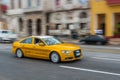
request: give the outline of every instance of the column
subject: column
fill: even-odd
[[[41,35],[46,35],[46,18],[45,13],[41,14],[44,15],[42,17],[42,21],[41,25],[42,27],[41,32],[42,30]]]
[[[36,24],[36,19],[31,20],[33,21],[32,24],[32,34],[33,36],[37,35],[36,30],[36,26],[37,22]]]
[[[112,36],[113,36],[113,30],[112,30],[114,25],[112,21],[114,20],[114,18],[112,14],[111,13],[107,13],[109,14],[106,14],[106,29],[105,27],[106,31],[105,36],[109,37]]]
[[[28,20],[26,19],[24,19],[23,24],[23,32],[22,36],[24,36],[24,37],[29,35],[28,32]]]

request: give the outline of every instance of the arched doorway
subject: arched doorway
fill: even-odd
[[[18,19],[19,25],[19,31],[23,31],[23,19],[21,18]]]
[[[106,24],[105,19],[106,21],[106,15],[104,14],[98,14],[98,26],[97,30],[101,30],[100,35],[101,33],[104,37],[106,33]]]
[[[42,20],[38,19],[36,21],[36,31],[37,35],[40,35],[41,33],[41,21]]]
[[[30,18],[28,21],[28,35],[31,36],[32,34],[32,20]]]
[[[87,18],[87,13],[85,12],[81,12],[80,14],[80,18]]]

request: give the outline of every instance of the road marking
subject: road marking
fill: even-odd
[[[107,58],[103,58],[95,57],[91,57],[95,59],[107,60],[118,61],[120,61],[120,59],[115,59]]]
[[[95,70],[89,69],[80,68],[67,66],[60,66],[58,67],[69,69],[77,70],[90,72],[99,73],[112,75],[116,76],[120,76],[120,74],[116,73],[108,72]]]

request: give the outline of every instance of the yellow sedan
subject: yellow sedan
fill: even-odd
[[[20,40],[13,43],[13,46],[12,51],[14,55],[17,55],[15,56],[19,58],[28,57],[37,58],[50,60],[55,63],[57,63],[61,61],[72,61],[82,59],[83,55],[82,57],[82,52],[80,47],[76,45],[72,44],[70,44],[62,42],[58,39],[52,36],[29,36],[31,37],[24,38]]]

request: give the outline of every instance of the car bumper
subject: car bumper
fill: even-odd
[[[7,42],[5,41],[9,42],[13,42],[17,39],[15,38],[0,38],[1,43],[2,42]]]
[[[81,56],[77,58],[67,58],[63,60],[60,61],[64,62],[71,61],[80,60],[84,57],[82,56]]]
[[[80,50],[81,51],[80,55],[77,56],[75,53],[67,54],[63,54],[61,58],[61,61],[70,61],[79,60],[83,58],[82,51]]]

